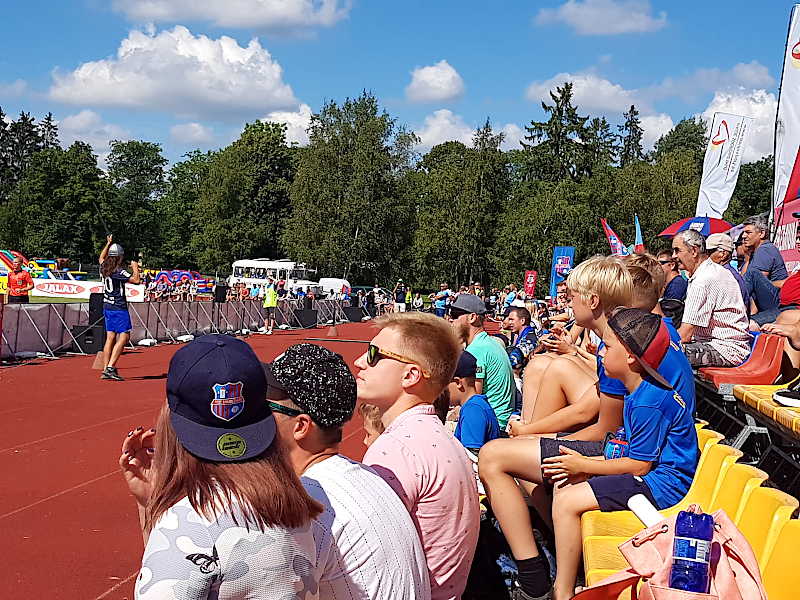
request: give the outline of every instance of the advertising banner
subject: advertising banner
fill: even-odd
[[[65,298],[77,300],[89,299],[91,293],[99,293],[103,291],[102,282],[98,281],[61,280],[33,278],[34,288],[31,292],[31,296],[57,298]],[[126,284],[126,297],[129,302],[144,302],[144,285]]]
[[[535,287],[537,276],[537,271],[533,270],[527,270],[525,274],[524,286],[524,290],[527,297],[534,297],[535,293]]]
[[[721,219],[728,206],[737,182],[743,152],[752,129],[753,118],[718,112],[714,116],[710,132],[711,136],[706,150],[696,212],[696,216],[706,216]]]
[[[557,294],[556,290],[556,286],[560,283],[565,280],[567,276],[573,267],[575,248],[571,247],[556,246],[554,249],[550,280],[550,297],[555,298]]]
[[[792,10],[788,35],[786,43],[782,78],[778,106],[775,136],[775,178],[773,192],[773,202],[774,242],[782,254],[787,267],[790,271],[800,260],[800,255],[795,249],[795,238],[797,227],[797,222],[792,213],[800,210],[798,199],[800,190],[800,99],[800,14],[797,4]]]

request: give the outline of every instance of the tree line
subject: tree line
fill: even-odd
[[[581,116],[568,81],[542,103],[546,120],[530,123],[519,149],[501,151],[504,134],[494,131],[489,119],[474,133],[470,146],[454,140],[438,144],[422,155],[414,151],[420,139],[383,109],[369,91],[343,102],[329,101],[311,118],[308,146],[287,145],[285,125],[259,121],[246,125],[239,139],[219,151],[192,151],[170,167],[156,142],[111,141],[106,170],[101,169],[91,146],[79,140],[64,149],[51,113],[38,122],[25,112],[15,120],[0,116],[0,247],[39,257],[66,257],[75,262],[93,263],[105,241],[98,211],[131,257],[143,256],[146,267],[197,269],[204,273],[229,272],[233,260],[253,257],[289,258],[306,263],[322,276],[344,277],[354,284],[388,283],[402,276],[416,288],[429,289],[444,281],[456,286],[480,279],[485,285],[520,284],[527,268],[539,271],[539,292],[544,294],[554,245],[575,245],[577,261],[609,250],[599,219],[604,217],[626,243],[634,242],[634,212],[639,216],[647,249],[655,251],[667,244],[655,235],[675,221],[694,214],[707,138],[707,125],[703,120],[683,119],[646,154],[642,147],[643,132],[636,108],[632,105],[615,131],[604,117]],[[726,218],[734,222],[769,208],[773,174],[772,156],[743,166]]]

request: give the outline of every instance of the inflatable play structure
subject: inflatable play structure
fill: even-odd
[[[162,270],[153,275],[154,271],[149,271],[156,283],[163,281],[170,283],[177,283],[185,280],[196,281],[198,286],[199,293],[211,293],[213,282],[203,277],[200,273],[193,271],[175,269],[170,271],[166,270]]]
[[[103,285],[101,281],[83,281],[87,273],[69,270],[69,261],[62,259],[51,260],[35,258],[28,260],[18,252],[6,250],[0,250],[0,294],[7,294],[7,274],[13,270],[13,261],[16,256],[23,259],[23,268],[30,272],[33,279],[34,288],[31,292],[32,297],[65,298],[76,301],[89,300],[91,293],[98,293],[103,291]],[[126,295],[129,302],[144,302],[144,285],[138,285],[126,284]]]

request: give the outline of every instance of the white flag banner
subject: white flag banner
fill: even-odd
[[[775,136],[775,163],[773,197],[773,215],[775,230],[773,241],[781,252],[788,268],[792,268],[797,262],[800,256],[795,248],[795,238],[798,222],[792,213],[800,211],[800,156],[798,152],[800,148],[800,9],[800,5],[795,5],[792,10],[789,31],[786,44],[783,70],[778,107]]]
[[[705,154],[703,170],[695,216],[707,216],[721,219],[728,206],[738,178],[742,155],[752,129],[753,118],[718,112],[714,114],[709,143]]]

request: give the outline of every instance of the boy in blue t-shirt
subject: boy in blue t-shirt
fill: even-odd
[[[453,381],[449,385],[451,404],[461,405],[458,422],[454,434],[464,447],[474,451],[474,460],[477,460],[478,451],[486,443],[500,436],[500,427],[494,411],[489,403],[486,395],[478,393],[476,387],[476,379],[478,367],[476,358],[469,352],[464,350],[460,357]]]
[[[671,340],[667,326],[660,317],[642,309],[632,308],[618,311],[609,320],[604,336],[603,364],[608,376],[623,382],[627,391],[624,401],[623,422],[629,446],[626,457],[605,460],[601,457],[587,457],[565,446],[560,449],[561,455],[545,459],[542,466],[545,476],[562,484],[555,487],[553,519],[559,570],[554,587],[554,597],[572,597],[581,556],[581,515],[588,510],[599,509],[603,511],[625,510],[631,497],[642,494],[660,510],[679,502],[689,489],[698,461],[698,444],[692,409],[658,371],[669,350]]]
[[[500,426],[496,415],[485,394],[478,394],[476,387],[476,381],[479,368],[476,357],[464,349],[461,354],[452,382],[448,385],[451,404],[461,405],[459,416],[454,435],[465,447],[467,455],[472,462],[476,477],[479,493],[484,494],[485,490],[477,472],[479,450],[488,442],[500,437]]]

